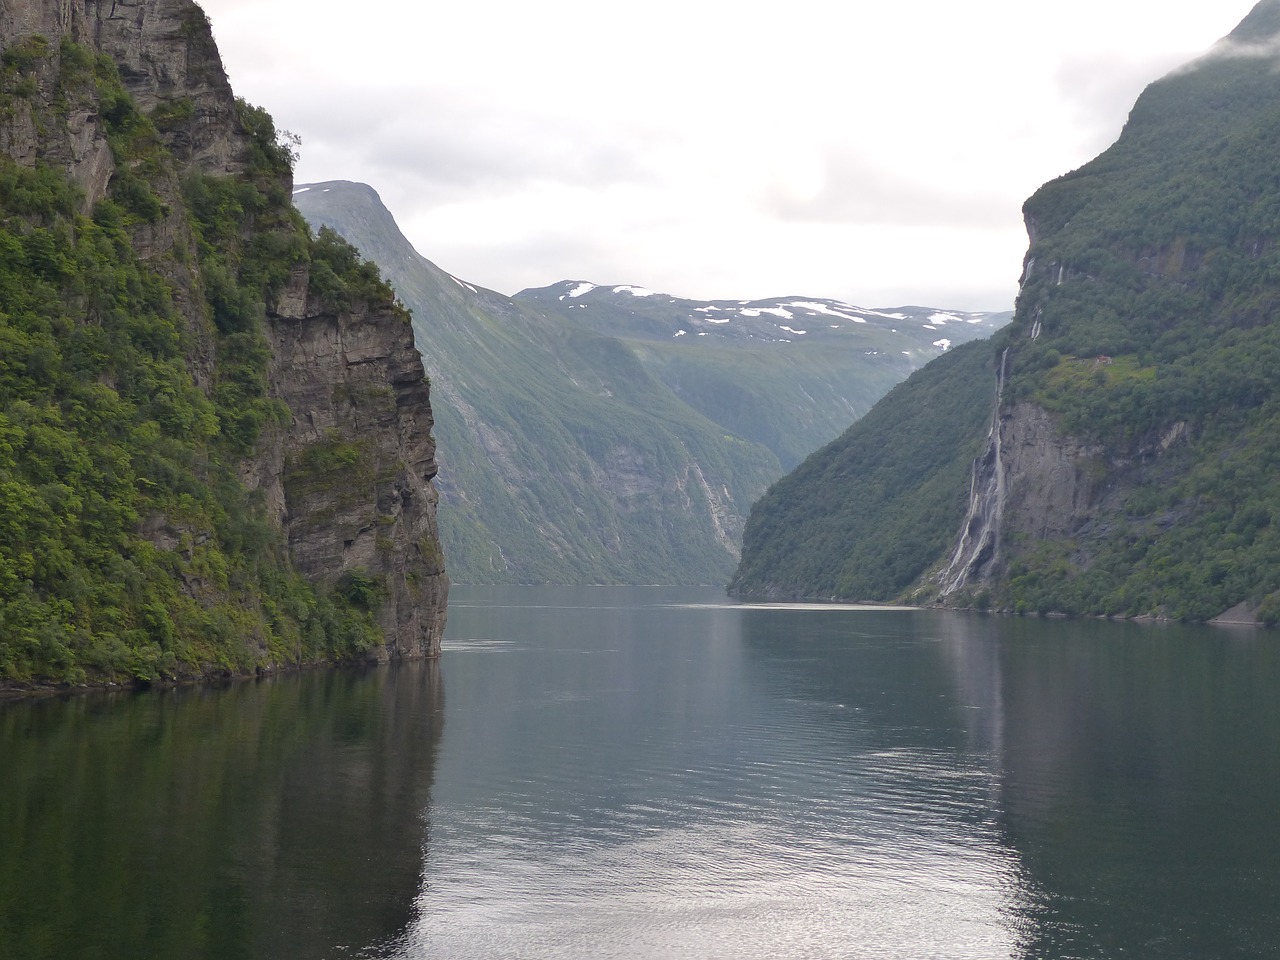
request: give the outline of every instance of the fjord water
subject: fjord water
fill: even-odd
[[[1280,955],[1280,659],[1275,634],[1196,627],[1053,621],[919,611],[738,607],[707,591],[620,588],[457,588],[441,664],[304,674],[224,687],[0,704],[0,957],[766,958],[805,957],[983,958],[1260,957]]]

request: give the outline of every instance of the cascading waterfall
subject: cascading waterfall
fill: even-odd
[[[1001,354],[997,377],[994,407],[986,452],[974,461],[969,506],[955,551],[939,579],[941,585],[940,596],[944,599],[974,580],[980,579],[998,562],[1000,555],[1000,531],[1005,495],[1005,474],[1002,458],[1002,439],[1000,427],[1000,408],[1005,379],[1008,347]]]

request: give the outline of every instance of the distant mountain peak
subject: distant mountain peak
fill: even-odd
[[[921,306],[866,308],[835,299],[795,296],[748,300],[691,300],[628,284],[605,285],[581,280],[564,280],[546,287],[525,289],[515,298],[562,310],[598,332],[655,339],[706,338],[785,344],[816,340],[845,341],[849,336],[879,338],[872,348],[873,353],[901,355],[926,360],[959,343],[991,334],[1010,319],[1010,312],[964,312]],[[951,336],[938,336],[945,329]]]

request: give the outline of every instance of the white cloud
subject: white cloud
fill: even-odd
[[[482,0],[447,5],[368,0],[357,8],[327,0],[207,0],[206,6],[235,88],[303,138],[298,179],[361,179],[377,188],[419,251],[460,277],[505,292],[576,276],[707,298],[811,295],[867,303],[930,303],[962,310],[1010,307],[1025,246],[1020,204],[1039,184],[1083,163],[1113,139],[1143,84],[1206,50],[1250,10],[1253,0],[1081,0],[1068,8],[1005,0],[832,5],[826,0],[799,0],[764,16],[723,0],[655,0],[639,8],[611,8],[576,0],[523,4]]]

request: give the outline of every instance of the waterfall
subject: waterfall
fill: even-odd
[[[982,578],[1000,559],[1000,531],[1005,495],[1005,479],[1000,422],[1001,399],[1005,382],[1008,347],[1001,354],[997,376],[994,407],[986,452],[974,461],[968,509],[955,550],[947,566],[939,578],[941,586],[940,597],[950,596],[973,580]]]

